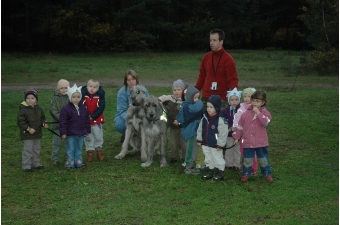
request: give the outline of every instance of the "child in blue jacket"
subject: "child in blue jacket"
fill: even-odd
[[[198,147],[196,143],[196,139],[197,131],[198,126],[202,117],[203,109],[203,102],[199,98],[200,94],[198,90],[194,86],[190,85],[187,89],[185,97],[185,101],[182,102],[182,106],[180,111],[176,118],[177,121],[181,129],[182,136],[186,143],[186,154],[185,161],[186,165],[185,172],[187,174],[200,174],[200,169],[196,168],[194,164],[197,157],[198,151]]]

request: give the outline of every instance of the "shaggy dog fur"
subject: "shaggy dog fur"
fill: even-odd
[[[126,126],[125,137],[124,141],[122,145],[121,152],[115,156],[115,159],[120,159],[124,158],[126,154],[132,154],[140,151],[142,143],[141,134],[141,125],[142,121],[145,116],[145,112],[143,108],[144,99],[146,98],[146,90],[142,85],[137,85],[130,89],[130,100],[132,104],[129,107],[127,111],[126,122]],[[128,146],[129,142],[133,149],[130,151],[128,151]],[[142,162],[146,161],[146,159],[142,157]]]
[[[160,167],[166,167],[167,165],[166,157],[167,135],[167,127],[166,122],[160,120],[161,115],[162,117],[163,112],[160,101],[157,97],[153,96],[149,96],[144,99],[143,107],[144,111],[144,117],[142,121],[142,142],[141,157],[143,162],[145,162],[140,165],[143,167],[149,167],[152,163],[153,157],[155,153],[155,149],[157,149],[161,144],[161,151],[160,149],[161,156]]]

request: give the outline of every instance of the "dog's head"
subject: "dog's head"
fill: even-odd
[[[157,97],[153,96],[149,96],[144,99],[143,107],[145,111],[145,117],[149,120],[154,120],[152,121],[159,120],[163,113],[163,112],[160,101]]]
[[[130,101],[134,106],[138,106],[143,104],[144,98],[145,100],[147,90],[142,86],[141,85],[137,85],[131,88],[130,89]]]

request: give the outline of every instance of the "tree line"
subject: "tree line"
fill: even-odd
[[[337,48],[338,42],[338,1],[330,0],[216,0],[185,0],[98,0],[94,1],[86,0],[34,0],[2,0],[2,49],[6,51],[59,52],[114,51],[112,52],[129,51],[158,50],[162,51],[185,50],[204,50],[209,47],[208,43],[209,31],[214,28],[220,28],[226,32],[225,48],[260,49],[271,47],[275,48],[299,50],[317,48],[318,43],[322,42]]]

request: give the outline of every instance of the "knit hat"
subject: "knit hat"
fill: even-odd
[[[206,101],[210,103],[214,106],[214,107],[217,113],[218,112],[219,112],[221,108],[221,99],[219,95],[213,95]]]
[[[257,90],[254,88],[250,87],[245,89],[244,89],[242,93],[243,93],[243,97],[244,95],[245,94],[249,94],[250,96]]]
[[[174,87],[180,87],[183,91],[185,87],[185,86],[184,82],[181,80],[179,79],[175,81],[174,82],[172,86],[172,90]]]
[[[28,95],[33,95],[36,99],[38,102],[38,90],[33,88],[31,88],[27,89],[24,93],[24,99],[25,101]]]
[[[194,103],[194,97],[198,92],[199,94],[199,90],[194,86],[190,85],[186,90],[185,99],[185,101],[192,103]]]
[[[75,83],[74,86],[72,88],[68,87],[67,95],[68,95],[70,102],[72,97],[72,96],[75,92],[79,92],[80,94],[80,98],[82,98],[81,90],[82,86],[77,87],[77,86]]]
[[[241,96],[242,92],[243,91],[238,91],[237,88],[232,89],[234,90],[228,91],[227,92],[228,102],[230,105],[230,97],[233,96],[237,96],[239,101],[240,101]]]
[[[70,85],[68,81],[64,79],[60,79],[62,80],[59,80],[57,86],[57,90],[58,90],[62,87],[68,87]]]

